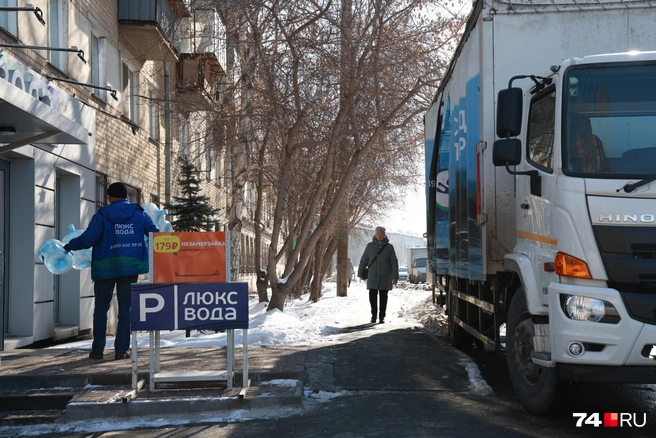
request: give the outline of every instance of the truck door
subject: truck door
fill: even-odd
[[[532,259],[534,267],[542,266],[544,262],[553,261],[553,251],[557,242],[554,236],[553,206],[554,192],[556,185],[556,178],[554,174],[556,87],[552,86],[532,97],[529,107],[528,122],[525,147],[527,170],[537,170],[541,180],[541,195],[530,194],[530,177],[524,176],[517,179],[518,200],[519,204],[517,222],[517,234],[519,251],[527,255]]]

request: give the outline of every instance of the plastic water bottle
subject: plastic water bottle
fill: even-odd
[[[91,264],[92,257],[92,253],[91,249],[83,249],[81,250],[70,251],[73,257],[73,263],[72,268],[80,270],[89,267]],[[71,240],[83,234],[84,230],[76,230],[73,224],[69,224],[68,229],[69,233],[61,239],[64,244],[68,244]]]
[[[160,232],[173,232],[172,224],[168,221],[164,219],[161,219],[157,224],[157,226]]]
[[[164,216],[169,213],[168,212],[165,208],[164,210],[160,210],[157,212],[158,216],[157,221],[155,224],[158,228],[160,232],[172,232],[173,230],[171,223],[164,218]]]
[[[144,210],[155,224],[156,224],[159,219],[159,215],[158,212],[160,211],[157,206],[153,203],[148,203],[142,206]]]
[[[169,212],[165,209],[160,210],[154,203],[148,203],[143,206],[144,210],[149,216],[153,222],[158,228],[160,232],[172,232],[173,230],[172,226],[169,221],[165,220],[164,217]]]
[[[38,254],[39,258],[43,261],[47,269],[52,273],[56,275],[60,275],[69,271],[73,265],[73,255],[63,249],[64,244],[60,241],[56,239],[50,239],[43,243],[39,250]]]

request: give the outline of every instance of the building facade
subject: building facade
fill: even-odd
[[[216,219],[217,230],[225,230],[231,190],[230,175],[229,131],[218,122],[216,105],[229,105],[238,62],[229,41],[223,13],[209,2],[185,0],[31,0],[32,9],[11,0],[0,0],[0,349],[9,350],[42,341],[65,339],[91,330],[94,294],[89,269],[75,270],[57,276],[50,273],[38,256],[39,247],[48,239],[65,237],[69,224],[83,230],[97,210],[107,204],[106,187],[117,180],[128,185],[130,202],[155,203],[161,208],[181,191],[176,182],[182,162],[195,163],[203,192],[220,211]],[[253,224],[244,218],[242,260],[252,264]],[[254,288],[255,274],[242,269],[244,279]]]

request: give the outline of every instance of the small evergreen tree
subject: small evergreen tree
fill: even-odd
[[[194,174],[195,169],[193,164],[185,163],[181,169],[182,175],[177,181],[183,194],[181,197],[174,196],[174,202],[164,205],[169,214],[176,217],[172,224],[174,231],[186,232],[201,231],[213,231],[215,224],[214,216],[218,210],[208,203],[210,197],[200,194],[200,179]]]

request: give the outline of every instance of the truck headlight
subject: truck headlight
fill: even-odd
[[[562,308],[567,316],[573,320],[617,324],[621,319],[615,307],[610,303],[599,299],[575,295],[563,295],[561,299]]]

